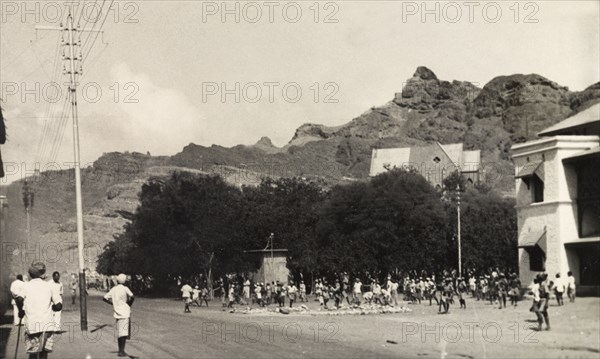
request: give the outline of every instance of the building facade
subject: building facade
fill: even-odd
[[[579,287],[578,293],[598,293],[600,284],[600,103],[539,133],[539,139],[516,145],[512,147],[515,170],[518,225],[519,261],[520,279],[525,284],[530,283],[538,272],[547,272],[552,279],[559,272],[564,279],[568,271],[572,271]]]
[[[370,176],[375,176],[389,169],[394,168],[415,169],[435,187],[439,189],[443,188],[443,180],[449,175],[456,171],[460,171],[463,176],[466,177],[468,184],[475,184],[479,182],[480,157],[480,150],[470,151],[464,151],[462,143],[441,145],[443,144],[437,143],[427,146],[400,148],[378,149],[373,149],[372,154],[370,170]]]

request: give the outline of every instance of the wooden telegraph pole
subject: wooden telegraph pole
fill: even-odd
[[[462,269],[461,236],[461,221],[460,198],[460,184],[457,184],[457,228],[458,262],[458,276],[462,278]]]

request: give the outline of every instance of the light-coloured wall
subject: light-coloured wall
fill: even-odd
[[[275,282],[279,281],[286,284],[288,283],[289,274],[289,270],[287,267],[287,260],[285,255],[277,254],[271,259],[270,255],[264,256],[261,263],[261,268],[255,274],[252,279],[256,282]]]
[[[599,146],[600,141],[598,136],[554,136],[513,146],[513,157],[516,176],[528,162],[534,162],[543,161],[541,170],[544,182],[544,203],[532,203],[532,194],[522,179],[516,179],[516,189],[518,228],[519,238],[523,237],[528,231],[540,231],[546,229],[547,252],[545,265],[547,273],[553,276],[558,272],[564,277],[569,270],[578,273],[579,261],[576,251],[565,248],[565,243],[579,241],[577,225],[577,208],[576,204],[577,188],[577,175],[573,167],[563,165],[563,159],[591,148]],[[536,273],[529,270],[529,258],[527,252],[523,249],[519,249],[519,264],[522,283],[530,283]]]

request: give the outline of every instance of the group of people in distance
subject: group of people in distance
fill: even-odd
[[[185,307],[184,308],[184,313],[191,313],[190,307],[194,305],[201,307],[203,302],[207,305],[205,306],[208,307],[209,293],[208,288],[204,285],[201,290],[198,285],[193,288],[187,283],[182,286],[180,290],[182,294],[182,298],[184,302]]]
[[[456,271],[444,271],[438,274],[422,272],[418,274],[414,271],[398,275],[388,274],[381,282],[367,272],[352,276],[344,271],[329,278],[325,277],[316,279],[310,288],[310,292],[324,309],[340,308],[345,305],[356,307],[363,305],[397,306],[400,300],[415,304],[429,301],[430,307],[435,302],[439,314],[447,314],[457,298],[461,309],[467,309],[467,297],[471,297],[478,301],[489,301],[490,305],[497,305],[498,309],[506,309],[509,300],[511,306],[516,307],[521,298],[522,284],[515,272],[505,273],[497,268],[491,268],[483,273],[469,271],[463,276],[458,276]],[[273,304],[292,307],[297,302],[308,302],[307,286],[302,278],[298,283],[292,279],[288,284],[278,281],[270,283],[253,282],[247,277],[237,277],[232,275],[216,281],[214,288],[214,297],[220,297],[224,307],[233,308],[234,304],[267,306]],[[557,273],[555,282],[548,281],[544,293],[537,295],[543,298],[550,291],[555,292],[558,304],[563,305],[562,293],[567,293],[574,301],[575,291],[575,281],[570,271],[567,280],[563,281]],[[185,284],[181,290],[185,305],[184,312],[190,312],[189,307],[194,304],[201,306],[204,301],[208,307],[209,290],[205,282],[201,289]],[[534,310],[539,318],[547,320],[543,303]],[[536,291],[540,294],[539,282]]]
[[[297,287],[292,279],[287,285],[279,281],[264,284],[263,282],[252,283],[247,277],[241,281],[236,280],[232,275],[228,280],[219,279],[213,288],[215,298],[220,296],[223,307],[233,308],[234,304],[247,305],[256,305],[263,307],[273,304],[277,304],[280,308],[286,306],[286,298],[290,308],[297,302],[308,302],[306,286],[302,279]],[[195,304],[201,308],[203,301],[208,308],[208,302],[210,299],[210,293],[207,284],[203,282],[202,289],[197,284],[193,289],[189,284],[185,283],[180,289],[184,305],[184,313],[191,313],[190,307]]]
[[[24,331],[25,347],[30,359],[40,359],[47,358],[49,353],[53,351],[58,335],[62,333],[61,326],[61,313],[63,309],[63,286],[60,280],[60,272],[53,272],[51,280],[46,280],[46,265],[41,262],[33,262],[27,271],[31,280],[26,282],[20,273],[10,285],[14,316],[14,323],[19,331],[23,325]],[[118,333],[118,356],[124,357],[128,356],[125,352],[125,343],[130,335],[130,307],[133,303],[134,297],[130,289],[124,285],[127,279],[126,274],[117,275],[117,283],[104,297],[104,301],[112,305],[114,310],[114,316]]]

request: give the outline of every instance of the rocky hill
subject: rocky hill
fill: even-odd
[[[494,171],[500,171],[500,175],[486,176],[492,186],[508,195],[512,194],[514,183],[510,149],[513,144],[535,138],[538,131],[600,101],[600,82],[580,92],[571,91],[537,74],[502,76],[494,78],[481,89],[465,81],[446,81],[438,79],[434,72],[420,66],[401,90],[387,104],[372,108],[342,126],[332,127],[315,124],[306,124],[299,127],[287,145],[279,149],[265,136],[252,146],[239,145],[231,148],[214,145],[208,147],[192,144],[185,146],[181,152],[171,157],[157,157],[136,153],[108,153],[99,158],[92,167],[83,171],[84,216],[86,241],[90,247],[87,265],[93,269],[96,255],[130,219],[138,204],[137,194],[147,178],[166,176],[173,171],[192,171],[202,173],[218,173],[235,186],[257,184],[263,176],[284,177],[298,176],[321,180],[327,185],[367,179],[372,149],[405,146],[419,146],[435,141],[446,143],[464,142],[467,149],[481,149],[483,163],[492,163]],[[74,217],[74,185],[72,171],[44,173],[32,183],[36,195],[31,246],[38,246],[33,251],[48,260],[48,251],[58,245],[64,252],[49,265],[68,272],[75,272],[78,263],[72,255],[76,240]],[[9,217],[9,240],[20,245],[25,242],[25,217],[21,209],[20,189],[22,182],[15,182],[6,189],[11,209]],[[25,249],[21,246],[9,254],[17,260]],[[13,264],[13,271],[19,270],[18,264]]]
[[[446,81],[438,79],[434,72],[425,67],[419,67],[411,78],[406,81],[403,89],[390,101],[382,106],[374,107],[343,125],[334,128],[318,124],[306,124],[299,127],[288,144],[282,148],[275,148],[268,138],[262,138],[255,146],[237,146],[229,149],[218,146],[205,147],[191,144],[173,158],[174,164],[201,169],[209,168],[214,165],[225,165],[241,168],[252,166],[268,173],[271,167],[284,168],[284,173],[319,177],[336,184],[344,179],[363,179],[367,177],[372,149],[401,146],[416,146],[437,141],[444,143],[464,142],[467,149],[481,149],[483,162],[493,164],[494,171],[501,171],[501,176],[494,175],[492,185],[501,191],[510,194],[514,186],[510,149],[513,143],[519,143],[536,137],[537,132],[595,103],[600,101],[600,82],[581,92],[571,92],[567,88],[536,74],[501,76],[495,78],[481,88],[464,81]]]

